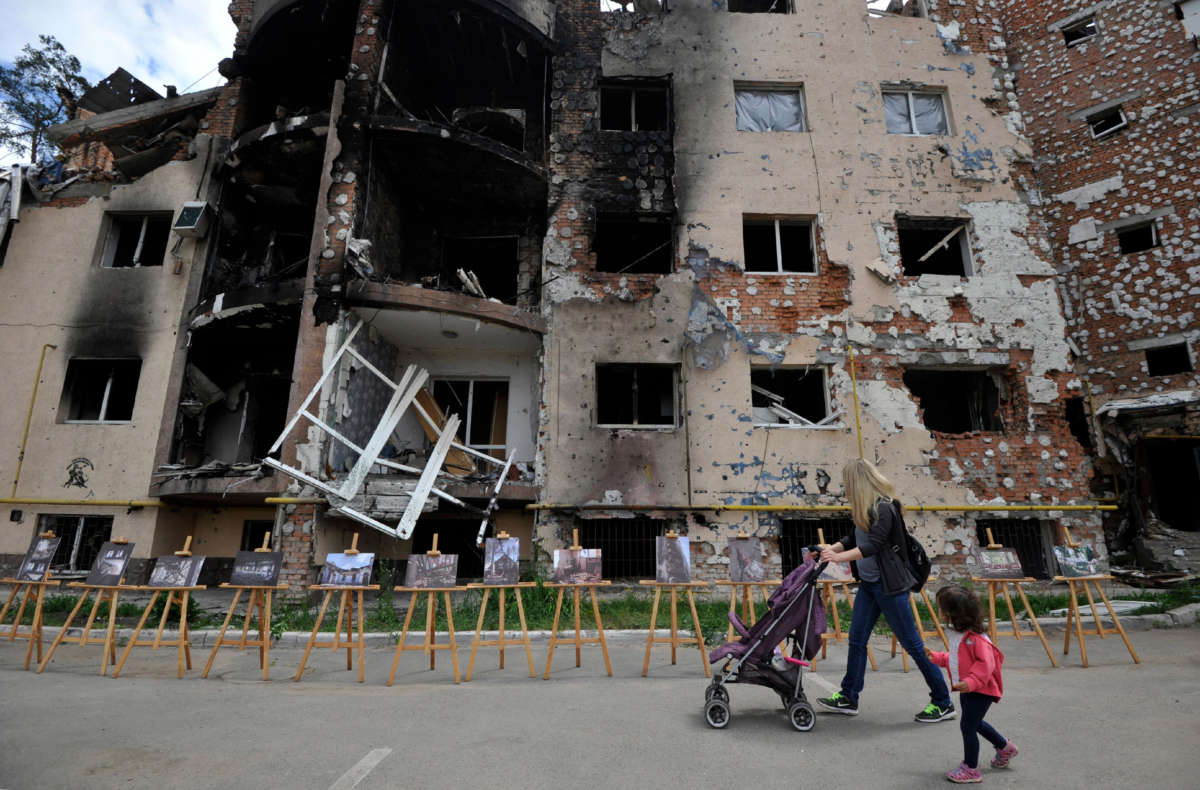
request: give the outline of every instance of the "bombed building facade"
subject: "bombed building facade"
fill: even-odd
[[[726,541],[742,532],[762,537],[771,571],[791,569],[804,546],[843,535],[841,465],[862,452],[896,483],[914,529],[945,576],[969,575],[985,529],[1019,551],[1027,574],[1048,578],[1060,525],[1102,550],[1110,458],[1137,451],[1123,399],[1167,395],[1173,408],[1196,393],[1196,378],[1147,379],[1134,335],[1194,343],[1195,316],[1177,300],[1152,326],[1124,313],[1149,309],[1133,268],[1119,290],[1109,280],[1116,236],[1152,221],[1154,247],[1126,261],[1194,301],[1195,194],[1133,164],[1082,166],[1050,108],[1058,59],[1046,46],[1058,33],[1030,1],[987,12],[945,2],[758,2],[558,0],[234,0],[229,9],[239,30],[221,89],[162,98],[126,75],[80,103],[77,119],[54,130],[74,179],[45,190],[23,185],[1,272],[10,392],[0,430],[22,459],[0,555],[19,556],[37,526],[129,536],[143,561],[194,534],[197,551],[226,559],[270,533],[285,553],[285,579],[297,589],[357,531],[361,548],[396,563],[431,546],[460,555],[460,578],[482,576],[479,527],[520,537],[523,562],[572,542],[602,549],[605,577],[647,577],[654,572],[654,538],[670,529],[690,536],[695,575],[726,578]],[[1195,120],[1178,86],[1153,116],[1179,138],[1181,167]],[[1094,86],[1053,112],[1079,113],[1114,100]],[[1173,33],[1177,74],[1195,75],[1195,48]]]

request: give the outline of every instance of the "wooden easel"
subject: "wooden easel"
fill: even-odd
[[[937,610],[926,590],[922,588],[919,593],[929,611],[934,623],[934,629],[925,629],[917,603],[912,594],[908,597],[916,628],[921,639],[925,641],[934,636],[940,638],[946,650],[949,650],[949,642],[943,630]],[[891,638],[891,657],[895,657],[899,647],[898,638],[893,634]],[[902,658],[904,672],[909,672],[908,651],[900,650]]]
[[[456,586],[436,588],[411,588],[397,585],[394,591],[411,593],[410,599],[401,634],[397,643],[394,659],[387,685],[392,686],[402,653],[409,651],[422,651],[429,656],[430,670],[434,670],[436,665],[436,650],[447,650],[451,655],[455,684],[460,683],[460,674],[451,602],[449,592],[467,589],[463,586]],[[424,640],[421,645],[407,645],[406,640],[418,597],[422,593],[426,594],[426,622]],[[448,631],[448,642],[439,644],[436,639],[437,596],[439,592],[443,594]],[[438,548],[438,535],[434,533],[432,547],[425,555],[432,557],[442,556]],[[528,651],[528,637],[526,633],[526,646]],[[503,641],[503,632],[499,637]]]
[[[1072,623],[1078,639],[1083,667],[1089,667],[1086,649],[1085,635],[1097,635],[1102,639],[1111,634],[1119,634],[1128,650],[1135,664],[1139,664],[1140,660],[1129,639],[1114,609],[1099,583],[1104,580],[1111,580],[1111,576],[1105,574],[1085,577],[1073,577],[1055,576],[1054,581],[1066,581],[1069,586],[1069,604],[1064,645],[1064,655],[1068,654],[1072,635]],[[1083,629],[1077,598],[1079,590],[1078,584],[1082,586],[1082,591],[1086,594],[1096,626],[1095,629]],[[1115,625],[1115,629],[1104,628],[1089,585],[1094,586],[1096,592],[1104,602]],[[1068,528],[1062,527],[1067,547],[1076,548],[1081,544],[1073,540]]]
[[[358,649],[358,682],[365,682],[365,640],[363,618],[363,592],[367,590],[379,590],[379,585],[348,586],[344,585],[317,585],[309,586],[310,591],[323,591],[325,595],[301,661],[294,678],[296,682],[301,681],[303,670],[313,648],[328,648],[336,652],[344,646],[347,651],[346,662],[348,671],[353,668],[353,650]],[[333,641],[318,642],[317,638],[328,606],[334,593],[341,593]],[[343,554],[358,555],[357,545],[359,533],[353,533],[351,546]],[[357,635],[354,634],[355,604],[357,605]],[[344,642],[341,628],[344,621],[346,625]]]
[[[597,644],[601,646],[608,676],[612,677],[612,668],[596,593],[596,587],[609,585],[611,581],[603,580],[598,582],[576,583],[562,583],[552,582],[544,583],[545,588],[558,588],[555,611],[549,639],[547,661],[544,679],[549,680],[555,648],[559,643],[575,645],[576,668],[581,667],[581,645],[586,644]],[[558,628],[566,589],[571,589],[574,611],[574,638],[560,638]],[[586,587],[589,592],[597,633],[596,637],[583,637],[581,626],[581,591]],[[572,551],[582,551],[578,538],[578,529],[573,529],[573,544],[568,548]]]
[[[201,676],[206,679],[221,646],[236,646],[243,650],[247,647],[258,647],[263,680],[269,680],[269,656],[271,641],[271,621],[272,593],[276,591],[286,591],[287,585],[282,583],[275,586],[247,586],[222,583],[218,586],[223,589],[235,589],[235,594],[224,622],[218,634],[212,651]],[[242,593],[247,590],[251,592],[248,600],[240,639],[225,640],[224,635],[234,615]],[[251,617],[256,610],[258,617],[258,640],[247,639]],[[264,534],[262,546],[253,550],[257,553],[270,553],[269,543],[272,534],[268,532]]]
[[[753,598],[753,588],[758,588],[765,604],[769,602],[768,588],[782,585],[782,580],[767,580],[752,582],[738,582],[731,580],[716,580],[716,586],[730,586],[730,597],[729,612],[735,612],[739,600],[741,605],[741,620],[748,625],[754,625],[757,619],[756,608]],[[734,641],[734,631],[732,621],[727,630],[726,641]],[[735,539],[749,539],[749,535],[743,531],[736,534]]]
[[[655,587],[655,596],[653,601],[642,676],[647,677],[652,648],[656,644],[669,644],[671,648],[671,663],[676,664],[677,650],[681,645],[696,644],[699,650],[706,677],[711,677],[708,659],[700,626],[693,593],[694,588],[708,586],[708,582],[662,583],[652,580],[641,580],[638,584]],[[685,592],[690,607],[693,623],[694,637],[683,637],[679,635],[678,617],[679,589]],[[669,590],[670,610],[670,637],[655,637],[657,616],[663,588]],[[664,537],[674,540],[680,536],[673,530],[669,530]]]
[[[188,587],[159,587],[146,585],[136,588],[140,590],[152,591],[153,595],[147,604],[139,621],[114,671],[113,678],[117,678],[134,647],[143,646],[151,647],[155,651],[161,647],[169,647],[173,646],[177,648],[177,677],[182,679],[185,669],[191,670],[190,634],[187,619],[189,597],[192,591],[207,589],[200,585]],[[139,640],[138,636],[143,629],[153,607],[162,591],[168,593],[154,640]],[[162,637],[173,603],[179,606],[179,624],[176,640],[163,642]],[[193,536],[187,536],[182,550],[174,552],[175,556],[187,557],[192,555],[190,548]]]
[[[840,624],[840,617],[836,604],[836,597],[835,586],[839,587],[848,606],[853,609],[854,602],[849,590],[849,582],[824,579],[818,579],[822,589],[822,598],[827,612],[831,612],[835,631],[831,634],[827,631],[822,634],[821,655],[822,660],[827,659],[827,647],[830,640],[840,643],[844,638],[848,638],[848,633],[842,631]],[[867,646],[867,656],[873,671],[878,671],[878,665],[868,642]],[[818,547],[822,549],[828,548],[830,544],[826,543],[822,528],[818,527]]]
[[[100,585],[90,585],[79,582],[68,583],[65,587],[80,589],[81,593],[78,602],[66,619],[45,657],[38,666],[37,673],[41,673],[49,663],[54,653],[65,637],[75,617],[93,591],[97,594],[85,625],[77,642],[81,646],[103,643],[104,647],[101,662],[100,675],[106,675],[108,666],[116,664],[115,624],[120,590],[138,588],[123,586],[123,577],[116,586]],[[104,638],[92,638],[89,633],[97,615],[100,603],[108,601],[109,609],[108,622]],[[111,540],[115,544],[128,544],[127,538],[121,537]]]
[[[16,613],[8,641],[19,639],[28,639],[24,665],[25,670],[29,670],[35,644],[38,664],[42,662],[43,630],[43,607],[46,586],[60,586],[60,580],[51,580],[49,566],[40,581],[32,581],[9,578],[0,579],[0,582],[12,584],[13,588],[8,599],[0,613],[0,623],[2,623],[13,601],[24,587],[25,594]],[[22,621],[24,612],[36,587],[36,594],[33,619],[29,633],[19,633],[18,628]],[[53,539],[55,536],[51,530],[40,534],[39,538]]]
[[[1021,598],[1027,615],[1053,666],[1057,668],[1058,664],[1049,646],[1038,620],[1030,605],[1022,585],[1037,580],[1027,577],[1023,578],[1001,579],[973,577],[974,583],[987,582],[988,588],[989,639],[995,644],[999,635],[1015,637],[1018,641],[1022,639],[1021,630],[1017,621],[1008,588],[1011,584]],[[997,630],[996,609],[997,591],[1002,594],[1008,610],[1012,630],[1003,632]],[[987,549],[999,549],[1004,547],[995,542],[991,527],[985,529],[988,540]]]
[[[530,678],[536,677],[532,656],[530,641],[521,595],[521,589],[537,586],[534,582],[519,582],[512,585],[492,585],[477,583],[467,585],[468,589],[480,589],[484,591],[468,666],[466,681],[471,681],[477,651],[480,646],[499,648],[499,668],[504,670],[504,650],[507,645],[524,645],[527,658]],[[505,623],[506,593],[509,589],[514,590],[522,632],[522,640],[508,640],[505,635]],[[496,640],[482,640],[481,636],[489,595],[492,590],[497,590],[499,611],[498,636]],[[499,541],[509,538],[508,532],[502,531],[495,536]]]

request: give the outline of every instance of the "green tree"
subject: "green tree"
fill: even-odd
[[[91,86],[80,74],[81,64],[52,35],[39,35],[40,48],[28,43],[10,66],[0,65],[0,145],[20,154],[28,153],[29,160],[36,162],[40,148],[44,147],[44,130],[48,127],[66,121],[76,98]]]

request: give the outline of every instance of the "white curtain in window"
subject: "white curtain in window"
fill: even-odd
[[[909,113],[908,98],[907,93],[884,93],[883,98],[886,122],[886,129],[888,134],[913,134]]]
[[[786,131],[799,132],[804,131],[803,105],[799,90],[777,91],[751,90],[737,90],[735,96],[737,123],[737,130],[758,132],[775,131]]]
[[[912,96],[917,134],[934,135],[948,135],[948,126],[942,94],[932,93],[914,93]]]

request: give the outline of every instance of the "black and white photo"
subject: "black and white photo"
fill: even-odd
[[[233,586],[253,586],[268,587],[277,585],[283,558],[282,552],[239,551],[236,556],[230,582]]]
[[[660,583],[683,584],[690,582],[690,545],[689,538],[685,536],[668,537],[659,535],[656,539],[656,581]]]
[[[86,579],[86,584],[96,586],[116,586],[120,583],[131,557],[134,543],[120,543],[105,542],[101,547]]]
[[[149,587],[191,587],[196,585],[205,557],[200,555],[186,556],[165,555],[157,558],[148,583]]]
[[[58,548],[61,538],[57,537],[47,538],[35,535],[17,573],[16,578],[21,581],[29,581],[33,582],[42,581],[46,578],[52,560]]]

